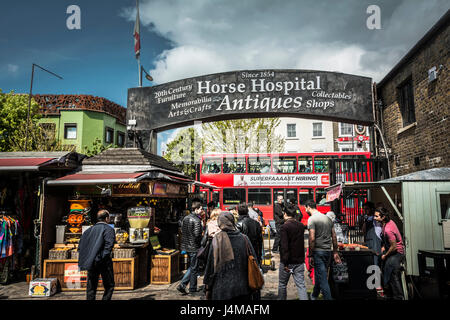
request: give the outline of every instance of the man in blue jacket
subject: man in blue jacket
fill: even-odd
[[[101,275],[104,288],[103,300],[111,300],[115,285],[113,269],[113,264],[111,255],[115,240],[115,234],[114,229],[109,226],[109,212],[106,210],[100,210],[97,215],[98,222],[93,226],[84,232],[80,240],[78,248],[79,254],[79,259],[78,263],[80,270],[88,270],[87,285],[87,300],[95,300],[99,277]]]

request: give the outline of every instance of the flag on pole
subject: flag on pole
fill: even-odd
[[[140,30],[139,11],[138,0],[136,1],[137,11],[135,24],[134,31],[134,40],[135,54],[137,59],[139,58],[140,54]]]

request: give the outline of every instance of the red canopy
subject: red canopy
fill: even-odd
[[[54,180],[50,180],[46,183],[49,185],[72,185],[105,184],[132,183],[138,182],[140,177],[146,174],[145,172],[140,172],[136,173],[77,173],[69,175]]]
[[[39,170],[39,167],[55,158],[4,158],[0,160],[0,170],[7,170],[11,171],[15,170],[26,171],[35,171]]]

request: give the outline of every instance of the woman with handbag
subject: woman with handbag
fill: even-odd
[[[251,287],[255,282],[255,275],[257,280],[262,278],[262,274],[254,273],[254,262],[255,252],[248,238],[236,229],[234,216],[229,212],[222,212],[218,218],[218,225],[221,230],[213,238],[209,250],[204,277],[204,281],[206,292],[206,299],[211,300],[250,300],[252,294],[256,289]],[[259,269],[256,263],[256,270],[260,273]]]

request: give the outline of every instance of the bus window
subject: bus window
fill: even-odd
[[[300,156],[299,159],[299,172],[302,173],[311,173],[312,171],[312,157],[310,156]]]
[[[246,167],[245,158],[228,158],[226,157],[222,160],[224,160],[223,165],[223,173],[245,173],[246,171]]]
[[[274,158],[273,165],[273,172],[276,173],[295,173],[296,171],[296,158],[294,157],[277,157],[279,158]]]
[[[248,161],[248,165],[249,173],[269,173],[270,171],[271,163],[271,159],[268,157],[249,157]]]
[[[344,173],[353,173],[357,172],[366,173],[367,171],[367,161],[361,160],[359,161],[342,161],[342,166],[341,171]],[[362,155],[343,155],[339,158],[344,159],[367,159],[366,156]]]
[[[243,202],[246,202],[246,193],[245,189],[238,188],[235,188],[231,189],[223,189],[223,204],[226,205],[238,205]]]
[[[328,163],[329,160],[333,158],[339,158],[336,156],[316,156],[314,159],[314,171],[317,173],[324,173],[329,172]]]
[[[250,188],[252,189],[248,189],[248,202],[253,202],[255,206],[256,205],[271,205],[271,192],[269,188]]]
[[[326,196],[327,192],[323,189],[319,188],[316,188],[315,197],[316,195],[316,201],[317,205],[326,206],[324,205],[328,206],[331,204],[327,203],[326,202]]]
[[[297,189],[286,189],[286,194],[287,200],[289,203],[293,203],[298,204],[297,199]]]
[[[217,207],[219,207],[220,199],[220,192],[218,191],[213,191],[212,196],[212,201],[214,201],[215,202]]]
[[[279,196],[279,195],[284,197],[284,189],[273,189],[273,195],[274,203],[278,202],[277,201],[277,196]]]
[[[202,167],[202,172],[203,174],[220,173],[221,171],[221,159],[219,158],[206,158],[203,160]]]
[[[300,189],[299,193],[300,205],[304,205],[308,200],[314,200],[314,197],[313,190],[309,188],[304,188],[306,189]]]

